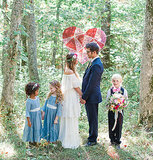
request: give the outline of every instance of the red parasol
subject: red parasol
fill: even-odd
[[[63,35],[63,41],[66,46],[70,51],[75,52],[79,52],[79,51],[83,46],[84,39],[84,35],[83,31],[79,28],[77,28],[74,26],[72,27],[70,27],[64,30]]]
[[[96,44],[98,45],[100,50],[104,47],[106,40],[106,36],[105,32],[100,29],[94,28],[93,29],[89,29],[85,34],[84,43],[85,44],[92,42],[98,43]]]
[[[70,27],[64,30],[63,35],[63,41],[66,46],[69,50],[71,52],[73,52],[77,54],[78,55],[78,59],[81,64],[83,64],[89,60],[89,59],[86,53],[85,46],[88,43],[93,42],[97,43],[100,49],[101,50],[105,44],[106,40],[106,36],[104,32],[101,30],[96,28],[90,29],[84,34],[82,30],[81,29],[74,26],[72,27]]]

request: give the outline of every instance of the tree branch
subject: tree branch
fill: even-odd
[[[8,16],[7,16],[5,12],[2,11],[3,15],[4,15],[8,22],[12,22],[11,21]]]

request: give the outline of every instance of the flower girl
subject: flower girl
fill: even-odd
[[[44,125],[42,131],[42,138],[46,139],[48,142],[48,143],[52,142],[52,143],[56,142],[59,136],[59,118],[61,115],[61,108],[62,110],[61,101],[63,100],[63,96],[61,90],[61,86],[59,82],[55,80],[51,82],[50,83],[50,91],[47,97],[47,99],[44,106],[43,105],[42,111],[45,112],[44,121]]]
[[[42,125],[41,117],[40,104],[38,96],[37,98],[39,91],[39,87],[40,87],[38,83],[28,83],[25,87],[25,91],[27,96],[29,96],[26,101],[26,119],[24,131],[23,136],[23,141],[25,142],[29,142],[30,145],[37,145],[37,142],[40,142],[41,137],[41,133]]]

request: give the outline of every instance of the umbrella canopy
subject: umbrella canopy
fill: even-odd
[[[78,56],[78,61],[82,64],[86,63],[89,59],[87,54],[85,48],[83,48],[79,51]]]
[[[82,30],[81,29],[74,26],[72,27],[70,27],[64,30],[63,35],[63,41],[66,46],[70,51],[75,52],[79,52],[83,46],[84,38],[84,34]]]
[[[84,45],[86,45],[87,43],[94,42],[98,44],[96,45],[98,45],[100,50],[104,47],[106,40],[106,36],[105,32],[100,29],[96,28],[91,28],[93,29],[89,29],[85,34],[84,41]]]
[[[63,41],[66,46],[69,50],[69,51],[77,54],[78,56],[78,61],[82,64],[83,64],[89,60],[89,59],[86,52],[85,46],[87,43],[94,42],[98,45],[100,50],[104,47],[106,40],[106,34],[101,30],[96,28],[90,29],[84,34],[82,30],[81,29],[74,26],[68,28],[66,28],[63,33]]]

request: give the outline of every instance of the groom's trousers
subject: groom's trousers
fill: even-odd
[[[89,125],[89,133],[88,142],[97,142],[98,132],[98,104],[92,103],[86,103],[85,106],[87,114]]]

